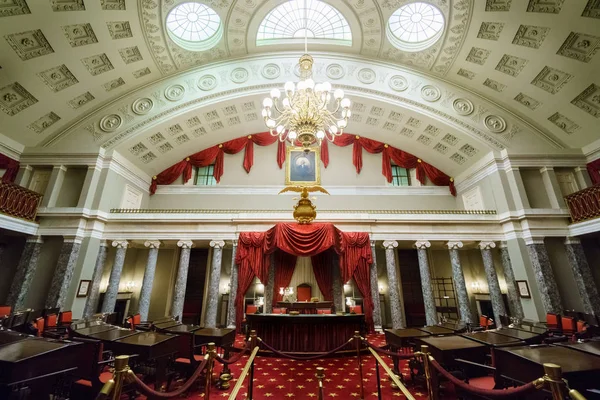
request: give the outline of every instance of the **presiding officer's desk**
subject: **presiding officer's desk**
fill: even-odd
[[[329,301],[309,302],[282,302],[277,302],[277,307],[281,308],[285,308],[289,311],[298,311],[303,314],[317,314],[317,309],[332,309],[333,302]]]
[[[356,330],[364,334],[365,328],[365,314],[348,314],[344,315],[324,314],[302,314],[298,315],[280,314],[247,314],[246,319],[250,330],[256,330],[257,336],[269,345],[279,351],[305,353],[330,351],[340,346],[353,337]],[[354,348],[349,346],[348,349]]]

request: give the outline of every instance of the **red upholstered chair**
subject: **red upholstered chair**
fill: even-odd
[[[258,310],[258,306],[252,305],[247,305],[246,308],[246,314],[255,314]]]
[[[582,320],[578,320],[577,323],[577,333],[583,333],[587,331],[588,326],[586,322]]]
[[[138,314],[134,314],[129,316],[126,320],[126,322],[131,330],[136,330],[136,326],[141,324],[141,317],[139,313]]]
[[[65,311],[59,313],[58,322],[59,320],[58,324],[61,326],[69,326],[72,322],[72,311]]]
[[[353,314],[361,314],[363,313],[361,305],[357,305],[355,306],[350,306],[350,313]]]
[[[272,314],[285,314],[287,313],[287,309],[285,308],[273,308]]]
[[[480,327],[484,329],[484,330],[491,329],[491,328],[494,324],[494,320],[489,317],[484,315],[481,315],[479,318],[480,323]]]
[[[32,326],[35,332],[35,335],[39,337],[43,335],[45,326],[44,319],[43,317],[38,317],[32,322]]]
[[[2,305],[4,306],[0,306],[0,318],[6,316],[10,315],[12,310],[12,307],[7,305]]]
[[[561,323],[561,319],[560,315],[552,313],[547,313],[546,316],[547,329],[552,332],[560,332],[562,329]]]
[[[301,284],[297,286],[297,301],[302,302],[300,301],[305,301],[307,302],[311,300],[312,294],[312,289],[310,285],[306,284]]]
[[[561,319],[561,325],[563,334],[569,336],[574,335],[577,331],[577,326],[576,321],[574,317],[566,316],[562,316]]]
[[[332,309],[317,309],[317,314],[328,314],[328,315],[332,313],[331,310]]]

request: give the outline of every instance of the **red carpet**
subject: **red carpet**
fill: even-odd
[[[297,361],[279,358],[258,356],[255,361],[254,400],[293,399],[306,399],[317,398],[318,382],[315,376],[316,367],[323,367],[325,371],[324,389],[326,399],[353,399],[360,398],[359,374],[356,357],[352,356],[304,361]],[[375,360],[371,355],[362,356],[365,399],[377,399],[377,383],[375,367]],[[228,398],[236,383],[237,379],[249,356],[245,355],[239,362],[231,366],[231,370],[234,377],[228,390],[213,389],[210,398],[215,399]],[[417,399],[427,399],[427,392],[425,387],[412,384],[406,362],[402,362],[401,368],[410,391]],[[399,390],[392,389],[384,370],[380,367],[382,395],[382,399],[405,398]],[[377,346],[385,346],[385,337],[381,334],[368,336],[368,341]],[[247,378],[236,399],[243,400],[247,399]],[[451,390],[441,391],[441,399],[455,399]],[[236,347],[243,348],[243,338],[241,334],[236,341]],[[192,393],[189,398],[203,398],[204,394]],[[391,368],[393,363],[387,356],[382,357]],[[222,368],[219,364],[215,373],[220,374]]]

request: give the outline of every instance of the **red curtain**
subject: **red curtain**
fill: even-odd
[[[245,294],[249,288],[255,276],[254,271],[249,268],[238,268],[238,286],[237,288],[235,305],[236,309],[236,326],[239,332],[241,329],[241,324],[243,319],[243,315],[245,311],[244,306],[244,302]]]
[[[372,256],[368,233],[364,232],[358,232],[348,233],[340,231],[331,224],[318,223],[307,225],[302,225],[295,223],[280,223],[265,232],[248,232],[240,233],[236,258],[236,263],[240,270],[251,270],[262,282],[266,282],[269,265],[269,254],[278,249],[297,256],[314,256],[330,248],[340,255],[339,267],[343,281],[346,282],[357,273],[357,269],[366,269],[366,272],[360,272],[360,276],[369,276],[368,269],[372,261]],[[370,297],[370,291],[364,293],[365,301],[365,316],[367,325],[370,331],[373,331],[372,304],[366,297]]]
[[[280,287],[288,287],[290,283],[296,266],[297,256],[281,251],[275,251],[275,267],[274,292],[272,304],[274,308],[278,301],[282,301],[283,297],[279,292]]]
[[[332,258],[331,250],[327,250],[311,257],[311,261],[316,280],[320,290],[323,295],[325,301],[333,301],[333,281]]]
[[[2,178],[2,182],[13,183],[18,173],[20,162],[2,154],[0,154],[0,169],[4,169],[6,170]]]
[[[587,169],[591,179],[593,185],[600,185],[600,159],[597,159],[587,164]]]

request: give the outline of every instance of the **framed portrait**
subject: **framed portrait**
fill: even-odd
[[[520,297],[525,298],[531,298],[531,295],[529,289],[528,284],[526,280],[517,280],[516,282]]]
[[[91,280],[80,280],[80,281],[77,293],[77,297],[86,297],[88,294],[91,284]]]
[[[286,185],[321,185],[320,172],[320,148],[316,147],[315,148],[305,149],[301,147],[296,147],[288,146],[286,150]]]

